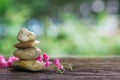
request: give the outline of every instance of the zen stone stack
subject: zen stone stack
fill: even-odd
[[[22,28],[19,32],[17,36],[17,39],[19,42],[13,46],[16,48],[17,48],[14,52],[14,56],[19,58],[20,60],[16,62],[15,62],[11,65],[14,67],[16,67],[32,71],[38,71],[42,69],[43,69],[44,65],[40,63],[41,62],[35,60],[35,58],[36,58],[41,54],[41,50],[40,49],[36,47],[40,42],[36,40],[36,35],[32,32],[26,29],[27,28]]]

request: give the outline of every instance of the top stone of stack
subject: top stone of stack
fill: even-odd
[[[36,40],[36,35],[32,32],[26,29],[27,28],[23,28],[21,29],[20,29],[19,33],[18,31],[17,39],[19,42],[14,45],[14,47],[20,49],[24,49],[28,48],[35,47],[41,42]]]
[[[35,40],[36,39],[36,35],[32,32],[27,30],[26,28],[22,28],[19,32],[17,36],[18,41],[22,42],[26,42]]]

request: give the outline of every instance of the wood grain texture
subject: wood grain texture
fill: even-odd
[[[0,80],[120,80],[120,59],[119,57],[116,57],[112,58],[61,58],[61,62],[66,64],[67,63],[71,64],[73,67],[73,71],[67,71],[64,73],[63,74],[57,73],[54,67],[51,67],[42,71],[36,72],[23,71],[19,70],[15,70],[11,68],[5,69],[0,69]]]

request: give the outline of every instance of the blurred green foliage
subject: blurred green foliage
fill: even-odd
[[[51,57],[74,56],[82,56],[80,57],[88,56],[86,57],[115,56],[120,55],[120,50],[119,21],[120,21],[119,17],[120,7],[119,9],[120,3],[119,5],[120,1],[118,0],[67,0],[0,0],[0,54],[7,55],[7,56],[12,55],[15,49],[13,46],[17,41],[16,37],[18,32],[21,27],[25,27],[31,30],[34,29],[33,27],[37,25],[40,28],[35,28],[35,30],[37,30],[32,32],[37,32],[38,29],[38,32],[37,39],[41,41],[40,45],[38,47],[42,49],[43,52],[47,52]],[[33,21],[34,24],[30,23],[31,24],[26,24],[30,22],[28,21]],[[109,4],[113,4],[112,6]]]

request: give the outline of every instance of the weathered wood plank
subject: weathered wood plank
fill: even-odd
[[[66,72],[62,74],[58,73],[56,73],[55,68],[52,66],[48,69],[42,71],[36,72],[23,71],[17,70],[13,70],[12,68],[6,69],[0,69],[0,80],[120,80],[120,59],[119,57],[115,57],[113,58],[63,58],[62,57],[61,62],[65,64],[68,63],[72,65],[73,67],[73,71],[66,71]]]

